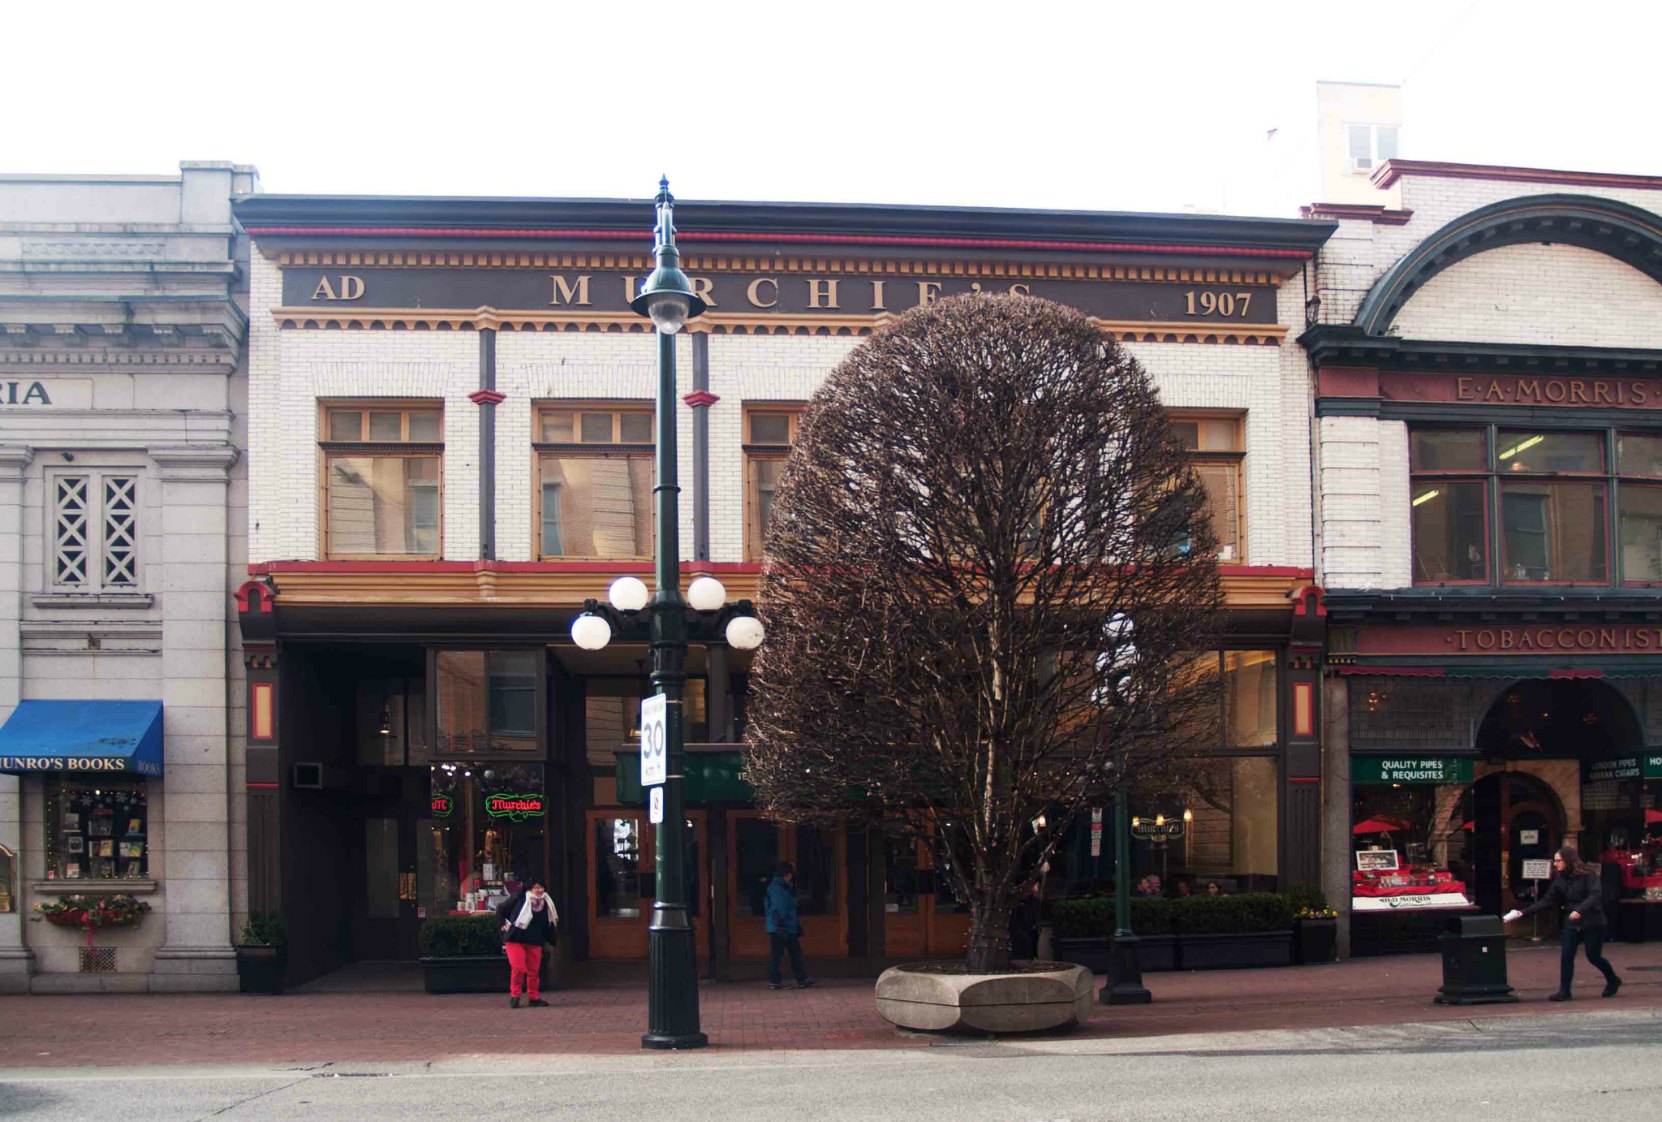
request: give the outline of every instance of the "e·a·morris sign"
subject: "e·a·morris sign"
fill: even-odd
[[[941,297],[978,292],[1006,292],[1050,298],[1107,321],[1174,323],[1268,325],[1277,323],[1276,288],[1265,284],[1190,284],[1175,282],[1008,277],[975,278],[910,272],[815,275],[787,272],[691,273],[691,283],[712,312],[801,316],[897,313]],[[283,303],[286,308],[353,309],[469,309],[487,307],[503,311],[627,313],[645,274],[620,271],[453,268],[354,268],[288,267],[283,270]]]

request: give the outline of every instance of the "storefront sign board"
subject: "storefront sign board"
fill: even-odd
[[[1551,878],[1551,859],[1524,859],[1523,864],[1523,878],[1529,880],[1545,880]]]
[[[1090,842],[1090,856],[1096,858],[1101,856],[1104,812],[1102,808],[1091,808]]]
[[[454,800],[449,794],[436,794],[431,797],[430,806],[430,812],[433,817],[438,818],[450,817],[454,808]]]
[[[1463,893],[1431,893],[1383,897],[1372,897],[1352,896],[1352,911],[1388,911],[1433,908],[1466,907],[1471,903]]]
[[[1662,386],[1643,378],[1519,375],[1471,375],[1429,372],[1383,373],[1378,376],[1378,397],[1385,401],[1450,403],[1473,405],[1652,410],[1662,409]]]
[[[496,818],[506,818],[512,822],[520,822],[531,817],[543,817],[546,812],[545,799],[540,795],[516,794],[493,794],[485,797],[485,809],[487,814]]]
[[[1647,625],[1542,624],[1503,626],[1495,625],[1459,627],[1428,625],[1358,627],[1354,632],[1356,656],[1426,655],[1440,657],[1478,657],[1588,654],[1592,655],[1662,653],[1662,627]]]
[[[1359,850],[1354,854],[1358,871],[1368,872],[1393,871],[1399,869],[1400,865],[1398,852],[1394,849],[1387,850]]]
[[[984,292],[1039,296],[1066,304],[1104,320],[1128,322],[1264,325],[1276,323],[1276,287],[1264,284],[1175,283],[1143,280],[922,274],[895,264],[890,272],[874,261],[871,272],[807,274],[784,270],[688,271],[693,286],[713,314],[808,316],[896,314],[947,296]],[[288,308],[329,310],[445,308],[627,315],[646,273],[614,269],[456,268],[340,268],[292,267],[283,271],[283,303]]]
[[[1643,760],[1643,777],[1647,779],[1662,778],[1662,754],[1656,753],[1647,753]]]
[[[1589,784],[1601,782],[1624,780],[1639,778],[1641,774],[1641,761],[1638,756],[1591,761],[1586,764],[1586,774],[1584,782]]]
[[[1519,845],[1534,845],[1539,844],[1540,838],[1540,830],[1519,830]]]
[[[1472,758],[1461,756],[1354,756],[1352,760],[1352,783],[1433,784],[1466,784],[1472,781],[1473,767]]]
[[[641,708],[640,780],[643,786],[658,786],[667,781],[667,698],[662,693],[642,699]]]

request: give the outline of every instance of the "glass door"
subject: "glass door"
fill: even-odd
[[[651,869],[645,814],[626,810],[587,811],[586,822],[589,912],[588,923],[590,957],[598,959],[647,957]]]
[[[957,955],[967,950],[969,926],[969,906],[956,898],[944,873],[935,867],[929,846],[915,839],[889,839],[885,841],[884,947],[887,957],[904,957],[912,955]]]
[[[731,874],[730,948],[733,958],[764,958],[769,952],[769,940],[765,926],[765,897],[779,864],[788,860],[796,866],[795,885],[804,954],[837,957],[847,954],[846,845],[844,831],[810,826],[780,826],[754,811],[733,812],[729,859]]]

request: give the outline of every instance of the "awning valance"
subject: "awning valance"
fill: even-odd
[[[163,775],[163,739],[162,702],[154,701],[64,700],[28,700],[21,702],[0,730],[0,773],[123,774],[157,777]]]

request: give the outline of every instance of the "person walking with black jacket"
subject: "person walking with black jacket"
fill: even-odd
[[[557,911],[540,878],[531,877],[525,890],[497,907],[510,966],[510,1008],[519,1008],[522,993],[528,993],[530,1007],[546,1007],[548,1003],[540,999],[540,971],[544,944],[554,944],[558,918]]]
[[[1556,874],[1548,890],[1539,901],[1522,910],[1514,909],[1503,917],[1506,923],[1562,905],[1566,913],[1561,932],[1560,989],[1548,998],[1552,1001],[1570,1001],[1577,947],[1584,946],[1587,960],[1604,974],[1607,983],[1601,996],[1614,997],[1623,983],[1601,952],[1606,934],[1606,918],[1602,906],[1602,886],[1599,875],[1581,860],[1575,847],[1564,846],[1555,853],[1553,863]]]

